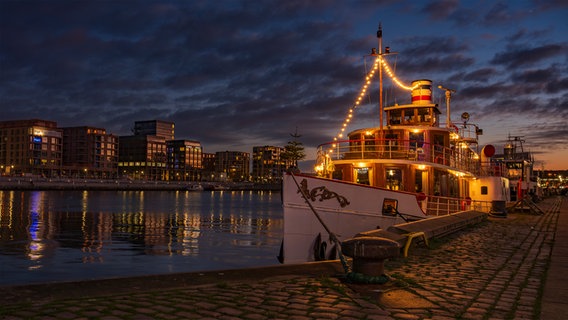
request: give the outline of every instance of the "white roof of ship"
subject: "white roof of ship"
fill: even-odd
[[[383,109],[386,111],[394,110],[399,109],[418,108],[435,108],[435,111],[439,113],[441,113],[438,108],[438,104],[416,104],[398,105],[397,103],[397,105],[386,107]]]

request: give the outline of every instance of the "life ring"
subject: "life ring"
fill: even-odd
[[[418,202],[420,203],[425,200],[426,200],[427,197],[425,193],[423,192],[421,192],[416,195],[416,197]]]
[[[317,261],[322,261],[326,260],[325,254],[326,252],[327,247],[327,243],[326,242],[321,240],[321,233],[318,233],[315,240],[313,249],[314,255],[314,260]]]
[[[471,205],[472,199],[468,196],[469,197],[465,197],[463,201],[462,199],[461,206],[461,210],[464,211]]]
[[[456,133],[459,133],[459,129],[456,125],[452,123],[451,125],[454,129]]]

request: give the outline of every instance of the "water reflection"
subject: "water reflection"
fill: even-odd
[[[282,216],[279,193],[263,192],[215,192],[83,191],[0,191],[0,285],[36,282],[77,280],[120,276],[235,268],[275,264],[282,233]]]

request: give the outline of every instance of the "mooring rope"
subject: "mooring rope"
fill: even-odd
[[[320,223],[329,235],[330,238],[336,245],[338,251],[338,255],[345,271],[347,273],[351,272],[350,268],[347,263],[345,257],[342,252],[341,247],[341,243],[335,234],[329,228],[325,223],[317,211],[316,211],[305,192],[300,186],[295,177],[294,173],[290,171],[290,173],[299,191],[306,202]]]
[[[306,202],[320,223],[329,235],[330,239],[335,243],[340,261],[342,265],[348,281],[352,282],[372,284],[384,284],[390,280],[388,276],[384,275],[376,276],[372,276],[366,275],[361,273],[353,272],[347,262],[347,260],[343,254],[341,248],[341,241],[337,238],[336,234],[332,232],[323,220],[311,203],[308,196],[298,183],[294,174],[292,171],[289,172],[293,179],[299,191]]]

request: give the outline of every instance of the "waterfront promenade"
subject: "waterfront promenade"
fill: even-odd
[[[552,319],[564,319],[568,311],[568,197],[553,197],[537,203],[545,214],[511,213],[505,218],[491,218],[479,225],[439,240],[432,240],[430,249],[419,246],[411,248],[409,257],[386,262],[386,270],[393,280],[384,285],[349,284],[343,281],[341,267],[337,262],[251,269],[155,276],[69,283],[0,288],[0,319],[285,319]]]

